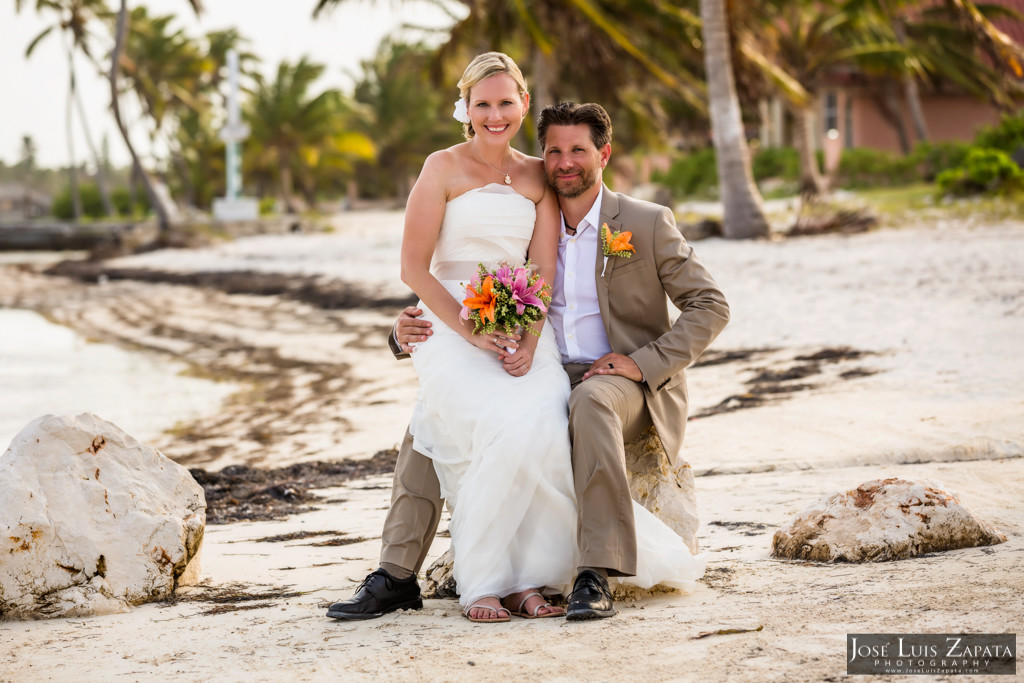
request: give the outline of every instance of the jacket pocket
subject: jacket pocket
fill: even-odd
[[[611,277],[614,278],[627,274],[633,271],[643,268],[646,264],[645,260],[641,258],[642,259],[628,259],[628,262],[623,264],[618,264],[611,272]],[[622,257],[609,256],[610,259],[621,259]]]

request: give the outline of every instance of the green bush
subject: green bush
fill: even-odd
[[[1012,156],[1016,151],[1024,146],[1024,111],[1011,115],[1004,115],[998,125],[982,127],[975,137],[974,145],[978,147],[1000,150]]]
[[[799,157],[796,149],[791,147],[764,147],[757,150],[752,156],[752,171],[755,179],[759,181],[769,178],[779,178],[783,180],[796,181],[799,177]]]
[[[912,157],[918,166],[922,179],[929,182],[935,181],[938,175],[942,172],[962,165],[968,152],[972,147],[971,143],[954,141],[933,143],[923,142],[917,144],[912,153]]]
[[[998,149],[974,147],[966,154],[963,165],[940,173],[937,179],[940,190],[945,194],[960,196],[986,193],[999,194],[1010,194],[1024,190],[1024,173],[1006,153]]]
[[[119,216],[127,216],[144,215],[149,212],[150,205],[143,189],[139,188],[133,206],[131,193],[130,189],[125,187],[117,187],[111,193],[111,200],[115,209]]]
[[[696,194],[705,193],[718,185],[717,167],[715,153],[712,148],[705,148],[691,153],[674,161],[668,171],[652,173],[652,181],[665,185],[675,198],[683,198]]]
[[[277,199],[271,196],[266,196],[259,199],[259,215],[269,215],[275,213],[277,209]]]
[[[912,156],[898,156],[883,151],[866,148],[849,148],[843,150],[840,159],[838,173],[840,184],[845,187],[856,187],[879,186],[908,184],[918,179],[917,160]]]
[[[103,203],[97,185],[93,183],[79,183],[79,194],[81,198],[83,217],[96,218],[104,216]],[[54,198],[51,210],[54,216],[61,220],[74,220],[74,211],[70,186],[65,186]]]

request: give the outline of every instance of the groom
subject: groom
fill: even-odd
[[[685,371],[727,324],[729,312],[724,296],[681,235],[669,209],[607,190],[600,181],[611,154],[611,121],[602,106],[567,102],[543,109],[537,131],[548,181],[557,193],[563,220],[556,279],[548,317],[571,384],[569,425],[575,489],[579,507],[578,536],[580,564],[567,609],[567,620],[605,618],[615,614],[607,577],[635,575],[637,556],[635,528],[625,462],[624,443],[654,425],[671,462],[676,459],[682,444],[687,411]],[[380,568],[369,575],[351,599],[331,605],[328,616],[340,619],[369,619],[396,610],[423,607],[416,577],[434,537],[442,508],[438,481],[430,459],[414,451],[408,431],[398,454],[391,505],[385,523]],[[424,341],[432,332],[417,309],[405,309],[390,343],[397,357],[404,357],[410,342]],[[605,248],[600,233],[605,224],[609,233],[630,231],[631,237]],[[509,373],[518,374],[522,353],[503,358]],[[681,311],[673,323],[670,319],[668,299]]]

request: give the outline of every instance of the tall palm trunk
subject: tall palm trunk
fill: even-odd
[[[291,167],[290,155],[279,154],[279,188],[285,208],[286,213],[292,214],[298,213],[298,209],[294,194],[294,182]]]
[[[72,85],[73,97],[76,103],[84,139],[96,166],[96,180],[99,193],[104,212],[107,216],[112,216],[115,212],[108,186],[104,161],[99,154],[92,138],[81,98],[74,83],[75,79],[74,73],[72,73]]]
[[[902,77],[905,98],[907,102],[915,132],[918,142],[928,142],[929,138],[917,81],[915,75],[909,70],[904,70]],[[906,45],[906,29],[903,20],[897,20],[894,27],[897,39],[901,46]]]
[[[532,86],[533,94],[530,105],[533,115],[535,129],[539,126],[540,114],[544,107],[555,104],[552,89],[552,83],[557,77],[557,65],[539,46],[534,45],[531,59],[532,63]],[[534,137],[531,142],[535,153],[540,157],[539,141]]]
[[[883,86],[882,109],[884,115],[893,127],[898,139],[899,146],[902,154],[909,154],[911,147],[905,124],[898,90],[895,84],[887,81]]]
[[[142,182],[149,202],[156,214],[160,234],[165,235],[171,230],[170,214],[159,195],[157,194],[154,180],[143,167],[131,139],[120,110],[118,86],[118,79],[120,68],[120,59],[124,46],[128,19],[127,0],[120,0],[120,4],[115,31],[115,43],[111,57],[111,68],[109,74],[113,111],[116,123],[132,158],[134,171]]]
[[[83,210],[78,178],[78,170],[74,146],[73,119],[73,107],[75,96],[75,83],[73,67],[69,72],[69,86],[66,110],[66,128],[68,151],[69,189],[72,201],[73,217],[76,222],[82,219]],[[69,69],[71,66],[71,54],[69,50]]]
[[[734,239],[761,237],[768,235],[768,224],[764,214],[761,197],[754,183],[749,152],[743,127],[732,67],[725,0],[700,0],[705,65],[707,76],[712,134],[716,154],[723,209],[723,236]]]
[[[794,119],[794,143],[798,153],[800,171],[799,190],[802,197],[806,200],[812,200],[823,194],[826,189],[826,184],[818,165],[818,161],[814,146],[814,136],[816,128],[814,125],[812,111],[810,107],[795,106],[790,109]]]

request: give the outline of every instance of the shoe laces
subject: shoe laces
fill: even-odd
[[[362,582],[357,590],[367,587],[369,583],[373,580],[374,576],[382,576],[385,582],[385,588],[389,591],[395,591],[396,580],[383,569],[377,569],[369,574]]]

